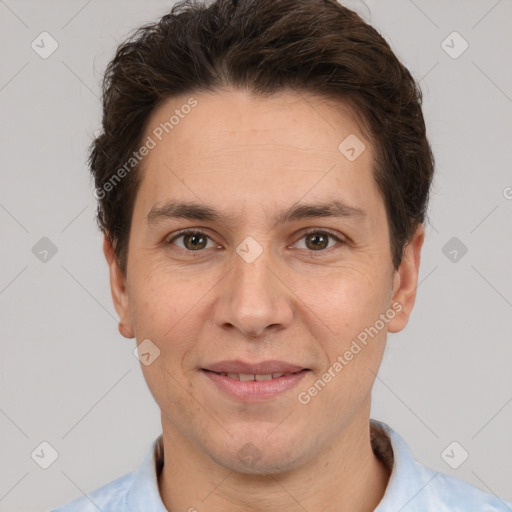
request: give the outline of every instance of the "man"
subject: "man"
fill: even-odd
[[[421,92],[382,37],[355,14],[332,0],[220,0],[210,4],[179,3],[157,23],[145,27],[119,48],[105,76],[103,131],[93,143],[90,162],[96,185],[99,224],[104,233],[104,251],[110,270],[110,285],[123,336],[136,339],[146,381],[161,411],[162,431],[137,470],[57,510],[66,512],[90,510],[199,511],[378,511],[505,510],[512,505],[415,462],[402,438],[386,424],[370,419],[371,390],[382,359],[388,332],[398,332],[406,326],[415,301],[427,203],[434,165],[421,110]]]

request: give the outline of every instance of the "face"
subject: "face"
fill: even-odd
[[[387,334],[404,328],[414,301],[423,231],[420,226],[397,272],[393,270],[386,210],[372,175],[373,147],[361,131],[348,106],[286,91],[265,100],[237,90],[226,91],[193,95],[195,107],[184,108],[191,96],[170,99],[153,112],[146,133],[156,143],[143,160],[141,184],[135,201],[129,243],[126,277],[121,274],[107,240],[104,251],[110,265],[113,299],[122,324],[122,333],[145,345],[149,364],[141,364],[145,379],[162,413],[163,429],[222,466],[239,471],[269,473],[301,466],[323,452],[353,425],[368,422],[371,389],[382,358]],[[165,133],[161,128],[178,108],[180,121]]]

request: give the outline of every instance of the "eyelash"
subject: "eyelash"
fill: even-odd
[[[334,234],[328,230],[322,229],[312,229],[303,233],[303,234],[296,243],[301,240],[308,235],[313,234],[320,234],[327,235],[336,241],[340,244],[344,245],[346,241]],[[179,232],[171,239],[166,243],[170,245],[177,239],[189,234],[194,234],[201,235],[211,240],[211,238],[205,233],[199,230],[192,229],[188,229]],[[328,251],[334,247],[327,247],[329,248],[321,249],[317,250],[317,251],[305,249],[309,252],[314,253],[324,253]],[[178,247],[179,250],[184,251],[190,253],[199,253],[204,251],[207,249],[203,249],[195,251]]]

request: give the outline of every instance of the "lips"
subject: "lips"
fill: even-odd
[[[246,381],[264,381],[279,378],[285,376],[292,375],[292,373],[283,373],[281,372],[265,374],[247,374],[239,373],[213,372],[223,376],[225,376],[235,380]]]
[[[238,360],[230,360],[228,361],[223,361],[209,365],[203,369],[214,373],[225,374],[260,375],[287,374],[291,374],[299,372],[308,368],[285,362],[276,360],[270,360],[257,363],[249,363]]]
[[[309,371],[307,368],[281,361],[272,360],[258,363],[248,363],[241,361],[224,361],[210,365],[202,370],[203,372],[216,387],[224,393],[239,401],[252,402],[264,401],[290,390],[300,382]]]

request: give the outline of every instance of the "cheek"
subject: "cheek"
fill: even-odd
[[[330,332],[330,338],[334,337],[342,341],[355,336],[363,329],[375,323],[379,316],[388,307],[391,284],[380,277],[375,269],[365,268],[350,268],[346,267],[329,278],[321,281],[303,280],[297,294],[303,304],[305,304],[312,314],[322,321],[323,326]]]
[[[130,309],[137,339],[140,337],[158,340],[165,338],[184,315],[193,307],[189,304],[194,302],[193,289],[189,280],[188,284],[177,278],[170,271],[153,267],[148,270],[141,266],[133,271],[129,292]]]
[[[325,366],[318,375],[313,387],[305,392],[319,395],[312,400],[316,414],[323,415],[325,410],[342,411],[337,421],[341,422],[355,414],[367,401],[380,366],[385,348],[387,333],[387,324],[381,320],[380,315],[387,312],[387,293],[375,294],[375,290],[356,286],[352,287],[346,286],[343,290],[332,294],[332,301],[325,301],[325,309],[323,317],[330,330],[325,330],[323,335],[315,336],[322,346],[325,356]],[[339,423],[333,422],[332,428],[340,427]]]
[[[151,393],[167,422],[174,424],[184,437],[189,439],[197,431],[205,431],[204,436],[208,435],[206,428],[208,424],[208,418],[205,418],[204,411],[196,400],[191,398],[194,394],[193,385],[188,381],[184,380],[168,366],[169,362],[167,355],[157,359],[151,366],[143,367],[143,374],[148,387]],[[190,429],[190,425],[195,425],[194,429]]]
[[[158,376],[152,367],[142,369],[147,371],[146,379],[150,388],[159,385],[164,389],[173,383],[173,377],[182,384],[191,385],[189,377],[182,374],[190,367],[190,361],[186,358],[197,349],[197,343],[201,336],[201,330],[210,323],[208,302],[204,292],[212,287],[215,279],[211,283],[206,274],[194,276],[184,276],[169,270],[154,267],[151,272],[141,272],[132,282],[130,298],[132,321],[136,338],[139,343],[148,338],[160,349],[160,357],[154,362],[158,369]]]
[[[304,285],[311,295],[307,303],[322,322],[315,337],[321,345],[324,353],[325,371],[320,378],[328,383],[315,407],[337,410],[351,409],[355,412],[367,398],[382,360],[387,334],[387,324],[380,321],[380,316],[389,309],[389,296],[388,283],[374,271],[358,269],[345,269],[343,276],[331,281],[329,285],[321,288],[314,288]],[[317,387],[322,389],[323,384],[319,383]]]

